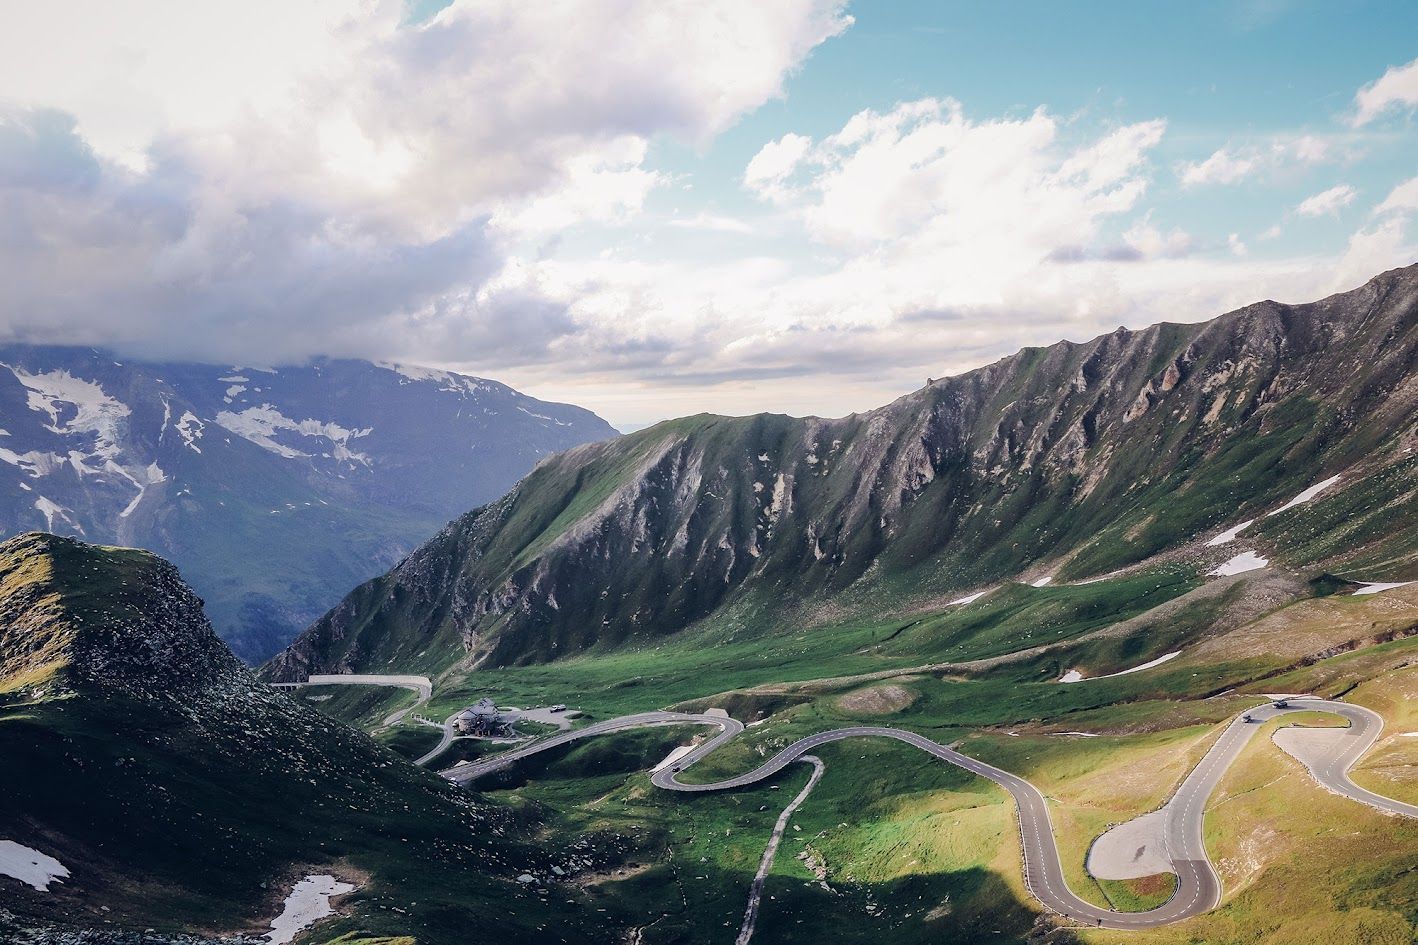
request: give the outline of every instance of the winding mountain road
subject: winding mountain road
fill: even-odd
[[[1029,891],[1049,910],[1091,926],[1127,930],[1155,928],[1209,911],[1221,902],[1222,883],[1207,857],[1203,839],[1205,804],[1224,774],[1265,721],[1292,711],[1315,710],[1335,713],[1350,721],[1343,737],[1329,743],[1305,764],[1325,788],[1394,815],[1418,817],[1418,807],[1377,795],[1354,784],[1347,775],[1352,765],[1373,745],[1383,726],[1379,715],[1356,705],[1310,697],[1297,697],[1284,709],[1267,703],[1233,720],[1164,806],[1166,850],[1178,878],[1175,894],[1164,904],[1147,912],[1122,913],[1100,908],[1076,896],[1067,885],[1044,795],[1022,778],[958,752],[917,733],[881,726],[854,726],[818,733],[789,744],[753,771],[711,783],[683,783],[677,777],[683,771],[744,730],[742,723],[723,716],[656,711],[616,718],[557,735],[486,760],[460,765],[441,773],[462,786],[539,752],[596,735],[650,726],[694,724],[718,727],[720,731],[670,766],[650,774],[653,785],[668,790],[703,793],[730,790],[756,784],[827,743],[860,737],[881,737],[901,741],[998,784],[1010,794],[1017,807],[1024,861],[1024,878]]]
[[[395,687],[407,689],[415,692],[417,698],[414,704],[394,712],[384,719],[380,726],[387,728],[397,724],[409,713],[430,699],[432,694],[432,681],[426,676],[392,674],[317,674],[308,676],[305,682],[272,683],[273,688],[298,688],[314,686],[343,685],[361,685]]]

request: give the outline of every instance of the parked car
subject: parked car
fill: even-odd
[[[567,710],[567,706],[564,704],[558,704],[550,706],[549,710],[551,713],[563,712]]]

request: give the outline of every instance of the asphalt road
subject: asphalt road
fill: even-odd
[[[807,798],[821,778],[825,770],[823,762],[814,755],[803,755],[798,760],[813,765],[813,771],[807,783],[789,804],[784,808],[776,822],[754,878],[751,883],[749,898],[739,932],[735,940],[735,945],[748,945],[755,929],[765,883],[775,858],[779,844],[792,815]]]
[[[1418,808],[1366,791],[1349,780],[1348,771],[1376,740],[1383,726],[1380,716],[1359,706],[1309,697],[1289,699],[1289,709],[1278,709],[1268,703],[1248,712],[1254,723],[1237,716],[1165,805],[1167,849],[1178,877],[1177,889],[1170,901],[1148,912],[1120,913],[1102,909],[1075,896],[1065,881],[1046,801],[1039,790],[1020,777],[960,753],[917,733],[881,726],[853,726],[815,734],[788,745],[752,771],[713,783],[683,783],[677,775],[743,731],[743,724],[726,717],[670,712],[650,712],[609,720],[548,738],[490,759],[447,769],[443,776],[464,785],[536,753],[588,737],[645,726],[699,724],[719,727],[720,731],[672,765],[651,774],[652,783],[665,790],[706,793],[746,787],[766,779],[824,744],[856,737],[878,737],[899,740],[1002,786],[1017,803],[1026,885],[1035,898],[1051,911],[1092,926],[1128,930],[1155,928],[1212,910],[1221,901],[1221,882],[1206,854],[1203,838],[1205,805],[1221,778],[1265,721],[1290,711],[1319,710],[1337,713],[1351,722],[1346,737],[1309,766],[1316,780],[1327,789],[1390,813],[1418,817]]]
[[[308,686],[335,685],[369,685],[405,688],[415,692],[417,696],[416,702],[407,708],[396,711],[383,720],[382,726],[387,728],[396,724],[415,708],[429,700],[432,694],[432,683],[427,677],[411,675],[369,674],[317,674],[308,676],[305,683],[272,683],[275,688],[298,688]]]

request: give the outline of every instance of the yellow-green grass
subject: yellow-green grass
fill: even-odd
[[[1355,765],[1350,777],[1360,786],[1407,803],[1418,804],[1418,733],[1418,699],[1418,665],[1412,665],[1361,684],[1345,697],[1349,700],[1372,709],[1384,717],[1385,724],[1383,736],[1371,751]]]
[[[1224,899],[1218,910],[1146,933],[1080,932],[1087,942],[1142,941],[1170,945],[1222,942],[1232,945],[1292,945],[1296,942],[1350,943],[1369,945],[1409,945],[1418,929],[1418,877],[1413,870],[1413,850],[1418,848],[1418,823],[1388,816],[1317,786],[1302,766],[1272,743],[1269,734],[1281,723],[1273,721],[1250,743],[1224,777],[1208,808],[1205,830],[1208,853],[1223,880]]]
[[[793,818],[767,882],[757,936],[766,941],[874,942],[884,935],[895,943],[974,943],[1002,928],[1005,942],[1022,939],[1038,910],[1023,888],[1013,802],[995,786],[892,740],[863,739],[825,745],[818,753],[827,766],[823,780]],[[612,734],[528,767],[492,794],[543,812],[551,838],[596,837],[623,853],[619,865],[588,882],[576,880],[604,909],[654,920],[645,942],[720,942],[738,926],[752,877],[776,817],[807,779],[807,764],[795,764],[762,786],[722,794],[681,795],[652,788],[643,769],[697,729]]]
[[[1092,844],[1110,825],[1124,822],[1160,807],[1205,753],[1220,730],[1218,726],[1196,725],[1136,735],[1089,738],[1061,735],[1023,735],[1013,737],[990,734],[966,738],[962,751],[1031,780],[1047,797],[1067,884],[1082,898],[1104,908],[1145,909],[1156,894],[1128,897],[1123,889],[1108,888],[1086,871],[1086,856]]]
[[[1124,880],[1095,880],[1106,896],[1112,909],[1122,912],[1143,912],[1159,907],[1171,899],[1177,888],[1177,876],[1172,873],[1163,873],[1150,876]]]
[[[1281,727],[1336,728],[1347,727],[1349,723],[1346,719],[1333,713],[1319,710],[1307,710],[1284,715],[1281,723]]]

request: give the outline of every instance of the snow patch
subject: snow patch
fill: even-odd
[[[1033,582],[1032,582],[1030,586],[1038,588],[1044,587],[1050,584],[1053,579],[1052,575],[1048,575],[1040,578]]]
[[[121,426],[131,412],[127,406],[109,395],[96,383],[75,377],[64,370],[31,374],[17,367],[5,365],[27,390],[27,403],[30,409],[48,415],[49,419],[46,429],[60,435],[93,434],[95,439],[92,455],[106,461],[112,461],[119,453],[119,434]],[[67,413],[64,404],[74,408],[74,416],[61,421],[61,413]],[[75,469],[81,473],[99,471],[94,469]]]
[[[1209,576],[1230,576],[1263,568],[1269,565],[1269,560],[1258,555],[1253,551],[1246,551],[1232,558],[1212,571],[1208,572]]]
[[[275,436],[283,432],[294,433],[305,438],[324,438],[333,445],[327,454],[337,461],[362,463],[368,467],[371,463],[370,456],[349,449],[348,442],[371,434],[373,428],[353,430],[343,427],[337,423],[308,419],[297,421],[285,416],[272,404],[264,404],[258,407],[247,408],[239,412],[225,411],[219,412],[215,420],[219,425],[269,451],[286,458],[310,458],[310,454],[276,441]]]
[[[376,362],[376,366],[393,372],[401,376],[400,385],[415,382],[427,382],[437,384],[440,391],[466,394],[474,394],[494,390],[494,385],[483,379],[421,366],[390,362]]]
[[[183,437],[185,445],[200,454],[202,450],[195,444],[203,435],[205,423],[189,411],[185,411],[175,427]]]
[[[559,426],[571,426],[569,422],[562,421],[555,418],[528,410],[524,407],[518,406],[518,410],[531,417],[553,423]]]
[[[1415,582],[1409,581],[1407,582],[1373,583],[1364,583],[1360,589],[1355,591],[1352,596],[1357,596],[1375,594],[1388,590],[1408,585]]]
[[[1062,683],[1075,683],[1091,679],[1105,679],[1128,675],[1146,670],[1163,664],[1179,656],[1182,651],[1173,651],[1155,659],[1124,670],[1098,677],[1084,677],[1078,670],[1070,670],[1058,680]],[[1064,733],[1068,734],[1086,734],[1084,733]]]
[[[1302,504],[1309,502],[1321,492],[1338,482],[1342,477],[1335,475],[1303,491],[1279,508],[1267,513],[1267,517],[1283,512]]]
[[[46,531],[53,533],[56,518],[82,534],[85,530],[70,516],[72,511],[41,495],[34,501],[34,507],[46,517]]]
[[[965,596],[949,602],[948,605],[960,605],[972,603],[989,593],[990,588]]]
[[[0,840],[0,874],[20,880],[36,890],[48,892],[49,883],[69,878],[70,872],[56,859],[12,840]]]
[[[224,395],[225,402],[231,402],[233,398],[239,396],[242,392],[246,390],[246,386],[239,384],[235,384],[228,387]]]
[[[293,940],[298,933],[316,922],[334,913],[329,901],[331,896],[340,895],[351,892],[356,888],[353,884],[342,882],[329,875],[311,875],[297,883],[284,902],[283,912],[273,921],[271,931],[265,936],[269,945],[286,945]]]
[[[1236,539],[1239,534],[1253,524],[1255,520],[1251,519],[1241,523],[1221,533],[1214,537],[1206,543],[1207,547],[1217,546],[1228,543]]]
[[[11,450],[0,448],[0,460],[19,468],[32,478],[38,478],[50,474],[64,465],[68,458],[62,454],[37,451],[30,451],[23,453],[16,453]]]
[[[142,471],[146,478],[138,482],[139,490],[137,494],[119,514],[119,518],[127,518],[137,507],[143,498],[149,486],[166,481],[166,476],[157,463],[153,462],[147,468]],[[130,475],[130,481],[134,478]]]

